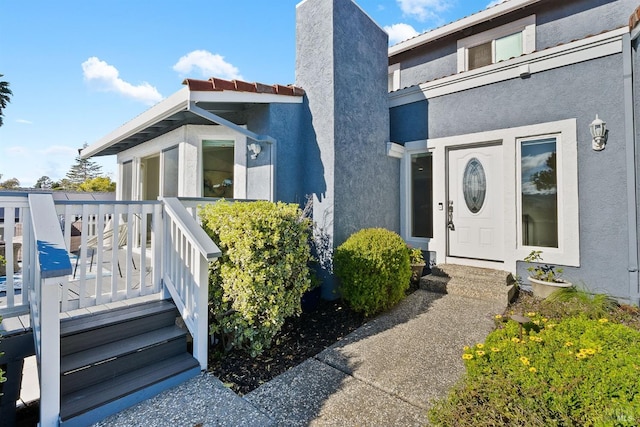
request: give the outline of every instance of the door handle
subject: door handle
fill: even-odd
[[[449,200],[448,203],[448,217],[447,228],[452,231],[455,231],[455,226],[453,222],[453,200]]]

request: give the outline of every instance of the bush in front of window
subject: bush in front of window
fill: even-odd
[[[301,295],[310,288],[311,282],[308,264],[311,259],[309,244],[311,222],[303,216],[298,205],[263,201],[230,203],[223,200],[205,207],[200,210],[203,227],[222,251],[222,256],[210,265],[209,281],[210,333],[223,341],[225,352],[235,348],[247,350],[254,357],[270,346],[272,339],[281,328],[286,318],[301,313]]]
[[[403,299],[410,283],[411,271],[409,259],[409,253],[405,242],[397,233],[381,228],[370,228],[361,230],[352,235],[341,245],[336,250],[334,256],[334,271],[340,282],[339,289],[343,297],[353,309],[368,316],[387,310]]]

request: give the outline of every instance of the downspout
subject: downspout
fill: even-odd
[[[187,110],[209,121],[229,128],[259,143],[262,142],[266,143],[270,145],[270,192],[269,201],[275,201],[276,187],[276,171],[275,167],[276,155],[276,139],[268,135],[258,134],[206,110],[198,107],[194,101],[188,101]]]
[[[624,109],[625,113],[625,125],[624,132],[626,144],[627,191],[628,209],[628,228],[629,234],[628,247],[629,296],[632,304],[640,305],[640,287],[638,267],[638,233],[637,190],[636,171],[637,165],[635,147],[635,126],[633,86],[632,41],[630,34],[624,34],[622,37]]]

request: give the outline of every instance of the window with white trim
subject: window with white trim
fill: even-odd
[[[419,238],[433,238],[433,206],[432,165],[432,154],[428,152],[411,154],[411,177],[410,182],[411,190],[411,207],[410,211],[411,219],[411,236]]]
[[[400,89],[401,82],[400,77],[401,77],[400,70],[400,63],[396,63],[388,66],[388,91],[391,92]]]
[[[467,71],[475,69],[535,51],[535,14],[527,17],[493,29],[458,40],[458,72]]]
[[[558,179],[557,144],[559,136],[555,135],[528,139],[521,139],[517,141],[520,161],[520,189],[521,235],[520,241],[523,246],[529,246],[551,248],[558,248],[558,200],[559,196]]]

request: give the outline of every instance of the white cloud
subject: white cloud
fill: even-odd
[[[451,1],[443,0],[397,0],[398,3],[404,15],[412,17],[420,21],[434,20],[438,21],[440,20],[439,13],[447,10],[451,5]]]
[[[96,57],[91,57],[82,64],[83,73],[84,77],[87,81],[95,83],[100,90],[111,92],[115,92],[127,97],[149,104],[153,104],[161,100],[162,96],[155,87],[146,82],[143,82],[137,86],[123,80],[119,76],[119,71],[114,67]]]
[[[25,119],[18,119],[14,121],[18,122],[17,123],[23,124],[27,124],[29,125],[34,123],[30,121]]]
[[[201,76],[208,78],[215,77],[226,79],[234,79],[243,80],[238,68],[225,61],[223,56],[209,52],[205,50],[195,50],[180,58],[173,68],[177,73],[186,74],[190,73],[194,70],[198,70]]]
[[[504,2],[509,1],[507,0],[492,0],[486,7],[486,8],[490,8]]]
[[[40,151],[40,153],[49,156],[67,156],[71,159],[74,159],[78,154],[77,149],[67,146],[55,145]]]
[[[26,148],[19,146],[13,146],[11,147],[7,147],[5,151],[8,155],[15,156],[23,156],[27,154],[28,154],[28,150]]]
[[[400,42],[414,37],[419,34],[411,25],[403,23],[399,23],[389,26],[385,26],[384,29],[389,35],[389,43],[393,45]]]

